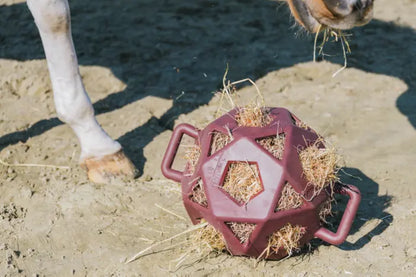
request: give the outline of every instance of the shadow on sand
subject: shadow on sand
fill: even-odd
[[[372,237],[377,236],[386,230],[393,221],[393,216],[384,210],[391,205],[392,197],[388,195],[379,195],[379,185],[358,169],[345,167],[340,172],[341,183],[351,184],[357,187],[360,191],[362,195],[362,199],[355,220],[351,229],[350,234],[353,234],[357,232],[369,221],[377,219],[376,224],[373,228],[353,243],[346,241],[338,247],[344,250],[355,250],[361,248],[371,241]],[[340,221],[346,206],[348,199],[344,197],[337,198],[337,203],[333,209],[334,217],[330,222],[332,231],[336,231],[335,228]]]
[[[161,1],[156,6],[152,0],[126,1],[94,1],[87,4],[80,0],[72,0],[71,4],[73,36],[81,65],[98,65],[110,68],[116,76],[128,85],[125,91],[111,94],[93,104],[97,114],[109,112],[150,95],[174,100],[173,106],[160,118],[155,118],[118,138],[127,153],[141,171],[145,161],[142,150],[159,132],[172,127],[175,117],[192,111],[210,100],[213,92],[220,87],[222,76],[227,63],[231,66],[229,78],[235,80],[249,77],[255,80],[274,70],[311,60],[312,38],[306,35],[300,36],[295,34],[296,29],[290,27],[290,16],[286,8],[272,1],[257,1],[239,0],[217,1],[210,0],[200,1]],[[349,66],[402,79],[407,83],[409,89],[397,99],[397,107],[416,129],[416,58],[416,35],[413,29],[375,20],[370,25],[352,30],[353,37],[350,42],[353,52],[349,60]],[[25,3],[1,7],[0,30],[0,58],[19,60],[43,59],[44,55],[36,27]],[[40,134],[62,123],[57,118],[40,120],[26,130],[2,135],[0,139],[0,149]],[[330,61],[342,61],[339,56]],[[186,97],[176,98],[184,92]]]
[[[91,1],[86,6],[82,0],[72,0],[71,4],[73,35],[81,65],[98,65],[110,68],[117,77],[127,84],[126,90],[109,95],[93,104],[97,114],[109,112],[150,95],[174,100],[173,106],[160,118],[152,118],[144,124],[118,138],[128,154],[141,172],[145,162],[142,150],[156,135],[172,127],[173,122],[179,115],[188,113],[210,101],[215,90],[220,87],[223,73],[227,63],[231,66],[229,78],[233,80],[249,77],[255,80],[272,71],[298,63],[311,60],[313,38],[306,36],[298,36],[290,26],[288,10],[274,2],[239,0],[217,1],[210,0],[200,1],[159,1],[157,5],[151,0],[127,1]],[[396,106],[416,129],[416,34],[414,29],[376,20],[368,25],[352,31],[353,37],[350,42],[353,53],[349,59],[349,66],[376,73],[397,77],[407,83],[409,89],[397,99]],[[30,14],[25,4],[0,7],[0,58],[22,60],[43,59],[44,55],[38,34]],[[388,196],[378,196],[378,185],[358,169],[344,167],[342,181],[357,186],[362,192],[363,200],[351,232],[355,233],[370,219],[378,218],[381,222],[367,234],[354,243],[344,243],[339,247],[349,250],[359,249],[369,242],[372,236],[382,233],[394,218],[384,211],[392,199]],[[0,150],[8,146],[41,134],[62,123],[56,118],[40,120],[26,130],[2,135],[0,139]],[[334,227],[341,216],[347,200],[341,198],[335,212]],[[183,91],[187,97],[177,98]]]

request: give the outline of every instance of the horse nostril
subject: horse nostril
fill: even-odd
[[[354,8],[358,10],[362,9],[364,6],[363,2],[360,0],[356,0],[355,5],[354,3]]]
[[[356,0],[355,4],[354,5],[354,9],[357,10],[362,10],[366,9],[372,5],[373,4],[373,0]]]

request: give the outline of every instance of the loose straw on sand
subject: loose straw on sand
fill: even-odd
[[[144,255],[150,250],[166,242],[172,241],[172,240],[181,236],[189,233],[199,229],[203,228],[209,224],[206,222],[205,222],[194,226],[180,233],[170,237],[164,240],[156,242],[156,243],[144,249],[133,256],[124,263],[127,264],[128,264],[138,259]]]
[[[45,164],[20,164],[18,163],[14,164],[10,164],[0,159],[0,164],[6,167],[41,167],[59,169],[65,169],[67,170],[71,168],[68,166],[61,166]]]
[[[165,208],[161,206],[156,203],[155,206],[164,211],[167,213],[168,213],[182,220],[186,221],[187,220],[183,217]]]

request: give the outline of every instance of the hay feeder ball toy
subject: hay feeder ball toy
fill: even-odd
[[[220,234],[226,245],[226,250],[232,254],[271,259],[279,259],[292,253],[315,237],[332,244],[337,245],[345,241],[353,221],[361,199],[359,189],[350,185],[342,185],[334,179],[328,184],[319,188],[307,178],[301,156],[302,151],[311,147],[321,150],[326,148],[318,135],[284,108],[257,108],[261,118],[257,123],[253,121],[253,110],[246,121],[247,114],[243,108],[236,108],[211,123],[202,131],[188,124],[180,124],[174,130],[162,163],[162,172],[168,178],[181,183],[184,205],[194,225],[204,220]],[[328,204],[332,198],[333,193],[347,195],[349,199],[336,234],[322,226],[322,221],[328,212]],[[197,147],[183,172],[173,169],[172,165],[184,134],[194,138]]]

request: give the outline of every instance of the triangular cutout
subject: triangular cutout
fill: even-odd
[[[259,144],[275,157],[276,159],[281,160],[282,160],[284,152],[285,139],[285,135],[286,134],[282,133],[281,134],[270,136],[265,137],[257,139],[256,138],[256,142]]]
[[[305,123],[296,117],[294,115],[290,114],[292,121],[294,125],[305,130],[310,130],[311,128]]]
[[[199,178],[199,179],[194,187],[193,186],[192,192],[190,196],[190,198],[193,202],[197,203],[202,206],[206,208],[208,207],[208,202],[203,186],[203,182],[201,178]]]
[[[275,212],[288,210],[292,209],[296,209],[302,206],[304,201],[302,196],[294,190],[294,188],[287,182],[285,182],[281,195],[277,204],[275,208]]]
[[[289,222],[280,229],[276,231],[268,237],[268,245],[265,251],[266,258],[273,254],[277,254],[281,251],[284,251],[290,256],[295,252],[300,250],[300,242],[302,238],[306,233],[306,228],[302,226],[298,225],[291,225]]]
[[[231,133],[229,134],[225,134],[221,132],[215,131],[214,130],[211,134],[211,142],[209,154],[210,156],[221,150],[223,148],[233,140]]]
[[[256,226],[256,224],[250,223],[229,222],[226,222],[226,224],[231,230],[238,239],[239,240],[241,244],[243,244],[248,241]]]

